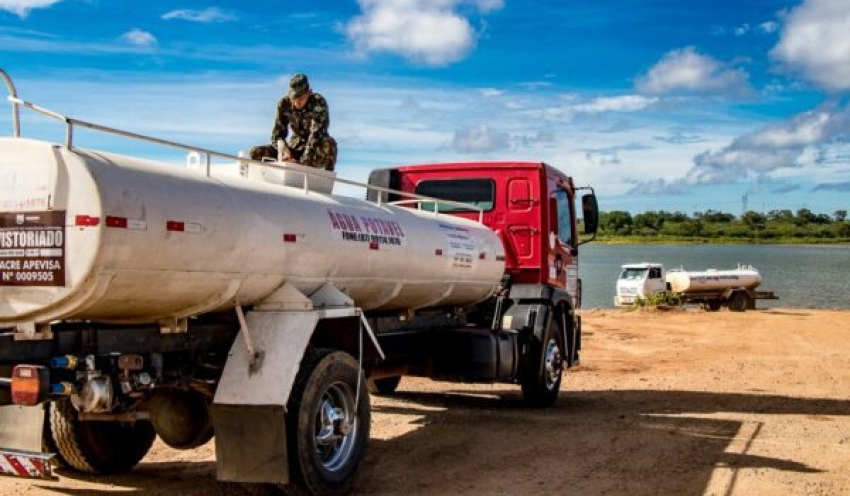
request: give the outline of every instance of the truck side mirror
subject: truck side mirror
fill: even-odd
[[[583,215],[584,233],[590,235],[596,235],[598,228],[599,217],[598,210],[598,203],[595,194],[591,193],[582,196],[582,207]]]

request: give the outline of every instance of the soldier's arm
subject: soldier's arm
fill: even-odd
[[[278,139],[285,140],[288,134],[288,124],[289,124],[286,111],[287,107],[287,102],[285,97],[279,101],[277,108],[277,113],[271,136],[271,142],[276,143]]]
[[[305,148],[304,155],[305,160],[312,155],[314,146],[323,135],[326,134],[329,126],[329,110],[326,100],[320,95],[315,95],[313,104],[310,109],[311,115],[309,133]]]

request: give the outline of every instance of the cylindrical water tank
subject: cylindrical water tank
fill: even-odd
[[[728,270],[686,271],[671,271],[667,273],[666,280],[670,285],[672,291],[678,293],[689,293],[709,291],[720,291],[730,288],[742,287],[749,289],[753,289],[761,283],[762,277],[756,269],[748,267]]]
[[[498,236],[485,226],[466,219],[317,192],[238,177],[207,177],[203,170],[191,170],[125,156],[58,146],[36,140],[0,139],[0,326],[26,322],[42,323],[58,319],[145,322],[196,315],[233,306],[235,300],[246,306],[260,301],[287,282],[308,295],[330,281],[365,310],[407,310],[425,307],[472,304],[492,295],[504,272],[504,249]]]

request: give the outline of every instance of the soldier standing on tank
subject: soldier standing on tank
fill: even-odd
[[[252,147],[249,154],[253,160],[261,160],[268,158],[277,159],[280,151],[284,161],[290,161],[330,171],[334,170],[337,154],[337,142],[327,133],[330,122],[327,102],[320,94],[312,92],[306,74],[296,74],[290,81],[288,94],[279,101],[277,108],[277,114],[271,137],[272,144]],[[278,150],[278,146],[282,146],[283,150]],[[291,133],[287,142],[290,129]]]

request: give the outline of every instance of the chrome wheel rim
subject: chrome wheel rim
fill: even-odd
[[[550,339],[548,343],[547,343],[545,355],[544,378],[547,389],[551,390],[555,387],[561,374],[563,362],[560,349],[555,339]]]
[[[335,382],[327,388],[317,406],[315,413],[315,450],[318,460],[325,469],[332,472],[340,470],[350,459],[354,450],[358,429],[358,424],[356,413],[355,395],[350,386],[343,382]]]

